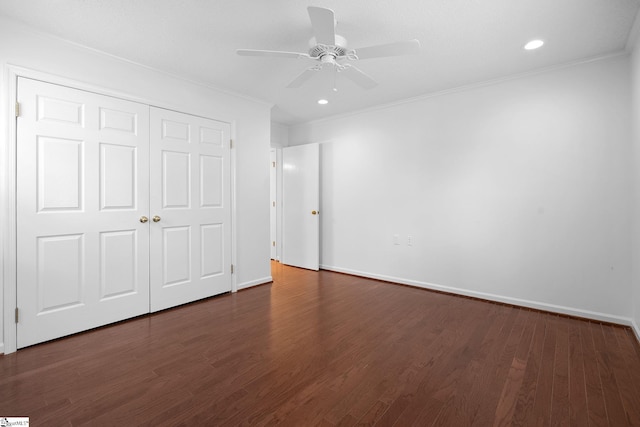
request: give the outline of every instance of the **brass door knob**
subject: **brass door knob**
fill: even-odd
[[[155,216],[152,218],[153,222],[157,223],[158,222],[161,220],[161,217],[160,217],[156,215],[157,216]]]
[[[145,216],[141,216],[139,220],[141,223],[145,223],[148,222],[148,218]]]
[[[310,213],[313,215],[319,214],[319,211],[314,210]]]

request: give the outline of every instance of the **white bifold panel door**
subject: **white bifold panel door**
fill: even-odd
[[[230,185],[229,124],[150,107],[146,105],[34,80],[18,78],[18,99],[21,112],[17,122],[16,230],[17,235],[17,305],[19,312],[16,343],[19,348],[225,292],[231,291]]]
[[[151,266],[151,312],[222,293],[231,290],[230,177],[230,124],[163,109],[151,107],[151,195],[150,210],[153,223],[150,230]]]
[[[32,80],[19,78],[17,95],[22,110],[17,123],[17,306],[19,310],[19,321],[17,325],[17,344],[19,348],[149,312],[149,254],[148,243],[149,227],[138,220],[148,212],[149,167],[148,155],[149,106]]]
[[[319,270],[319,144],[308,144],[283,148],[283,234],[282,263],[289,265],[314,270]]]

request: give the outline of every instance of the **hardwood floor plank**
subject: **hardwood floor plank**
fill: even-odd
[[[359,419],[355,425],[360,427],[369,426],[373,426],[377,424],[389,407],[390,406],[380,401],[376,401],[372,407]]]
[[[426,365],[413,363],[405,373],[406,378],[401,389],[396,389],[392,395],[388,396],[390,407],[380,420],[383,425],[394,420],[400,425],[411,425],[421,413],[425,395],[429,396],[436,401],[445,402],[442,396],[449,396],[451,389],[455,387],[472,355],[464,351],[465,346],[473,334],[474,329],[465,330],[458,324],[452,324],[450,330],[444,330],[428,349],[429,361]],[[434,417],[441,411],[433,412]],[[385,397],[381,398],[385,402]]]
[[[546,331],[546,315],[539,312],[535,319],[535,328],[532,339],[524,375],[520,389],[517,394],[517,400],[512,420],[513,424],[517,426],[526,425],[534,425],[536,418],[534,407],[538,378],[542,361],[542,357]]]
[[[535,320],[537,313],[528,312],[524,327],[514,356],[503,386],[502,392],[496,408],[494,426],[504,426],[511,425],[517,404],[519,392],[523,383],[529,357],[531,354],[530,350],[535,328]]]
[[[551,419],[550,424],[556,426],[566,426],[570,425],[570,406],[569,383],[569,336],[568,325],[565,319],[556,318],[552,320],[553,326],[556,331],[556,342],[554,362],[553,381],[553,386],[551,404]]]
[[[485,380],[481,373],[486,372],[482,363],[476,360],[477,352],[470,349],[485,349],[488,344],[494,342],[486,338],[496,324],[500,324],[503,320],[496,315],[501,307],[489,305],[478,310],[470,304],[467,310],[469,315],[477,318],[473,332],[468,338],[461,340],[459,350],[460,354],[456,361],[456,366],[445,367],[445,370],[454,372],[454,376],[443,376],[442,384],[452,380],[455,384],[455,390],[449,398],[431,399],[435,394],[427,387],[421,387],[416,397],[399,420],[400,423],[412,423],[416,425],[429,425],[435,423],[446,425],[472,425],[482,398],[474,393],[473,386],[480,382]],[[430,404],[424,405],[425,400]]]
[[[633,332],[628,329],[613,326],[612,329],[618,344],[617,348],[620,352],[619,355],[622,360],[624,373],[621,375],[623,379],[618,381],[621,386],[621,393],[625,393],[623,397],[632,401],[629,406],[633,406],[633,411],[640,411],[640,405],[633,402],[640,402],[640,369],[637,368],[637,363],[640,358],[635,351],[634,344],[636,344]],[[636,420],[636,415],[631,415],[630,420]],[[625,402],[625,410],[631,411],[627,405]],[[627,391],[629,388],[633,388],[633,392]],[[640,426],[640,421],[636,423]]]
[[[484,368],[478,373],[479,379],[472,388],[470,394],[477,397],[477,402],[474,408],[473,423],[477,425],[493,425],[495,413],[504,382],[503,376],[507,371],[501,367],[504,359],[502,355],[505,351],[509,337],[512,333],[515,321],[523,313],[519,308],[498,305],[499,309],[499,319],[487,334],[480,347],[480,351],[474,355],[474,360]]]
[[[587,321],[580,324],[582,350],[584,359],[585,378],[588,412],[589,425],[600,426],[605,426],[609,425],[605,403],[602,388],[601,378],[599,372],[597,358],[597,352],[591,331],[591,323]]]
[[[558,316],[548,316],[546,319],[546,330],[543,347],[541,360],[536,388],[536,394],[534,403],[535,425],[550,425],[553,388],[553,376],[556,348],[556,340],[557,332],[554,328],[554,319]]]
[[[586,391],[584,357],[581,343],[580,328],[580,321],[570,319],[569,328],[569,370],[570,424],[573,426],[585,426],[589,424],[588,417],[588,407]]]
[[[622,350],[619,346],[614,330],[616,327],[609,325],[601,325],[606,345],[606,358],[610,363],[609,367],[613,376],[614,376],[618,391],[624,410],[627,424],[633,426],[640,426],[640,394],[637,393],[637,385],[624,380],[629,374],[626,368],[624,359],[622,355]]]
[[[620,391],[614,371],[613,362],[610,356],[609,348],[602,329],[602,325],[597,323],[591,322],[590,327],[593,336],[593,340],[596,347],[596,359],[602,385],[602,389],[604,397],[609,424],[615,426],[624,426],[628,425],[627,419],[622,400],[620,395]]]
[[[17,414],[30,417],[32,425],[128,425],[305,426],[386,425],[407,426],[566,425],[639,425],[640,413],[640,348],[630,329],[580,320],[536,311],[324,271],[314,272],[273,264],[274,283],[228,294],[31,347],[0,357],[0,415]]]
[[[493,308],[495,313],[493,323],[488,327],[485,335],[476,352],[474,352],[472,364],[483,367],[473,372],[473,383],[466,394],[470,403],[469,411],[471,425],[488,425],[493,423],[493,417],[498,403],[499,395],[496,389],[494,394],[486,392],[494,386],[489,384],[499,384],[500,381],[495,377],[500,361],[500,355],[503,349],[508,335],[511,330],[512,324],[519,311],[512,307],[495,304]]]

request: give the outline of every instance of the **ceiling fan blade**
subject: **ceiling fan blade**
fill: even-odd
[[[420,42],[416,39],[413,40],[404,41],[381,45],[372,46],[356,49],[354,51],[358,59],[364,59],[414,54],[420,53]]]
[[[305,70],[286,86],[288,88],[295,88],[299,87],[308,80],[316,73],[321,69],[315,66],[309,68]]]
[[[309,54],[303,53],[292,52],[280,51],[260,50],[246,49],[239,49],[235,52],[241,56],[250,56],[271,57],[292,58],[296,59],[301,58],[310,58]]]
[[[317,44],[322,44],[332,46],[336,45],[335,36],[335,19],[333,10],[319,7],[309,6],[308,11]]]
[[[358,85],[365,89],[370,89],[374,87],[378,84],[373,78],[363,72],[359,69],[351,65],[345,66],[345,68],[341,70],[341,73]]]

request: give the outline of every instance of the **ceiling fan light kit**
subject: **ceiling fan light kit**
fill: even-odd
[[[297,88],[314,76],[317,72],[329,67],[334,69],[336,73],[343,75],[362,88],[367,89],[374,88],[378,84],[374,79],[353,65],[345,62],[365,59],[414,54],[419,53],[421,43],[417,40],[404,41],[349,50],[346,38],[336,34],[335,29],[336,22],[333,10],[319,7],[309,6],[308,12],[314,35],[309,42],[310,47],[308,53],[248,49],[238,49],[237,54],[243,56],[275,57],[297,59],[308,59],[318,62],[314,65],[309,67],[288,84],[286,88]]]
[[[539,48],[543,46],[545,42],[539,39],[535,39],[528,42],[524,47],[525,50],[534,50]]]

